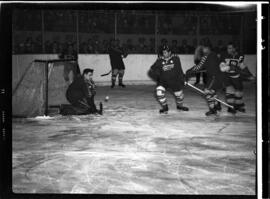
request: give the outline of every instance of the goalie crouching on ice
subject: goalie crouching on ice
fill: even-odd
[[[162,107],[159,112],[162,114],[163,113],[167,113],[168,109],[167,100],[165,95],[166,89],[168,89],[172,90],[176,100],[177,109],[180,110],[184,111],[188,111],[189,109],[183,105],[184,94],[183,91],[185,81],[184,74],[182,70],[180,59],[177,55],[172,55],[171,52],[170,48],[166,45],[162,47],[162,54],[151,67],[148,73],[149,76],[157,82],[156,93],[157,100],[158,100]]]
[[[66,92],[66,96],[67,100],[71,103],[71,106],[63,107],[60,110],[60,114],[65,115],[79,115],[92,114],[99,113],[97,114],[102,114],[102,104],[100,104],[100,110],[97,110],[96,106],[94,102],[94,97],[96,94],[96,87],[94,82],[92,78],[93,74],[93,69],[92,69],[86,68],[88,69],[84,69],[83,74],[79,77],[74,80],[69,86]]]

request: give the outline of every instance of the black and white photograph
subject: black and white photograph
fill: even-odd
[[[261,3],[251,2],[212,2],[174,3],[158,2],[140,3],[131,1],[127,3],[54,2],[30,3],[24,2],[12,5],[12,29],[11,34],[12,74],[12,193],[17,194],[77,194],[180,195],[215,195],[255,197],[262,193],[259,187],[260,182],[261,153],[258,157],[258,139],[261,138],[260,108],[261,78],[261,48],[259,44]]]

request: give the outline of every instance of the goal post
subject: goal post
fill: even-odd
[[[50,106],[57,106],[68,103],[65,97],[65,92],[73,77],[72,68],[76,67],[77,61],[74,59],[55,59],[45,60],[37,59],[29,64],[24,73],[21,77],[20,80],[15,83],[13,81],[12,102],[12,113],[13,117],[32,117],[39,116],[48,115]],[[70,73],[72,74],[65,74]]]

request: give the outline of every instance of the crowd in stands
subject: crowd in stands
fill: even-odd
[[[121,14],[117,16],[117,32],[119,32],[121,34],[134,34],[139,33],[150,34],[154,34],[155,32],[155,16],[153,15],[144,15],[126,14]]]
[[[78,21],[79,33],[89,33],[98,35],[107,34],[113,35],[115,31],[119,34],[135,34],[148,35],[148,38],[142,37],[136,39],[131,36],[125,41],[121,43],[122,47],[130,53],[155,53],[160,45],[165,43],[171,45],[174,51],[181,54],[189,54],[194,52],[195,47],[199,44],[206,43],[214,49],[221,49],[223,44],[221,40],[216,46],[212,45],[209,39],[209,35],[238,34],[240,30],[239,26],[240,22],[240,18],[234,15],[199,16],[199,18],[194,14],[186,14],[180,13],[177,15],[169,13],[158,14],[156,19],[155,13],[151,12],[139,13],[133,10],[116,12],[107,10],[101,11],[94,11],[56,10],[43,10],[44,20],[44,32],[57,32],[58,36],[62,32],[68,32],[75,35],[77,30],[76,22],[78,16]],[[67,45],[71,43],[76,50],[78,48],[77,43],[70,40],[63,42],[57,39],[45,40],[43,46],[41,40],[41,36],[35,38],[30,36],[17,43],[18,39],[13,42],[13,53],[17,54],[28,53],[58,53],[65,49]],[[18,10],[14,12],[13,23],[13,31],[37,31],[41,34],[42,23],[41,22],[42,16],[41,11],[35,10]],[[88,39],[80,39],[79,44],[79,53],[89,54],[94,53],[106,53],[111,39],[100,39],[97,37],[92,37]],[[187,39],[167,41],[166,35],[171,35],[185,37],[196,37],[198,33],[205,38],[198,42],[195,40],[189,43]],[[165,37],[158,41],[156,48],[155,33],[161,37]],[[156,27],[156,20],[158,23]]]
[[[166,44],[171,46],[173,52],[179,54],[193,54],[195,49],[197,45],[202,44],[206,44],[210,47],[217,52],[224,51],[226,43],[221,40],[219,40],[215,46],[211,44],[209,37],[202,38],[198,43],[196,39],[193,39],[192,42],[188,42],[187,39],[182,39],[180,43],[175,39],[169,41],[165,38],[162,38],[157,44],[157,49],[155,46],[155,39],[156,38],[152,37],[148,39],[141,37],[137,40],[130,38],[123,42],[118,41],[123,49],[132,54],[155,54],[159,47]],[[105,39],[101,40],[97,37],[93,37],[79,43],[79,54],[104,54],[108,53],[108,48],[112,39]],[[14,46],[13,47],[13,54],[36,54],[43,53],[43,49],[42,44],[38,36],[35,40],[29,36],[25,41]],[[68,45],[72,45],[77,52],[77,43],[72,41],[60,42],[56,40],[52,41],[46,40],[44,43],[44,53],[51,54],[57,54],[62,52]]]

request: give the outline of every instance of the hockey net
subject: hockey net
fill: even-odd
[[[35,60],[29,64],[29,65],[21,76],[19,80],[13,83],[12,88],[12,113],[13,117],[31,117],[47,115],[50,107],[56,107],[62,104],[66,104],[68,103],[65,97],[65,93],[68,86],[71,82],[73,74],[72,72],[66,69],[74,66],[75,60]],[[68,81],[65,73],[68,73],[69,80]]]

